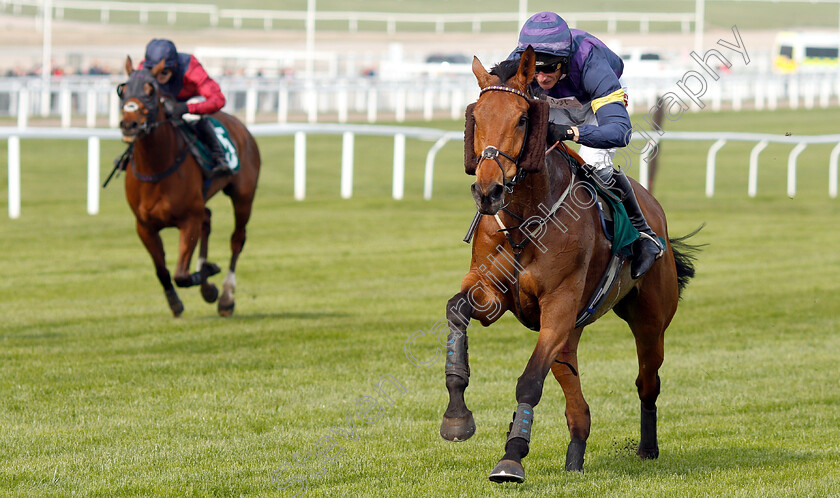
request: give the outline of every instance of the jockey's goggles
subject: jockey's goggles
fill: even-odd
[[[549,56],[543,56],[538,53],[535,68],[535,73],[552,73],[558,71],[563,65],[567,63],[567,57]]]

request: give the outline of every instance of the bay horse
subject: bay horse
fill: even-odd
[[[129,56],[125,68],[130,79],[118,87],[122,105],[121,129],[123,141],[132,144],[130,163],[131,174],[126,174],[125,184],[126,198],[136,219],[136,231],[152,258],[158,279],[163,287],[171,311],[176,318],[185,310],[166,267],[164,247],[159,232],[165,227],[177,227],[180,232],[179,250],[174,282],[179,287],[201,286],[201,294],[206,302],[213,303],[218,299],[218,314],[228,317],[234,312],[235,268],[246,239],[246,225],[250,218],[261,162],[256,140],[236,117],[220,112],[211,115],[226,127],[238,153],[240,167],[236,174],[215,178],[205,186],[200,165],[189,151],[189,143],[176,131],[173,119],[167,119],[165,105],[170,96],[161,94],[156,77],[164,68],[164,60],[152,68],[134,70]],[[216,286],[206,279],[220,271],[218,266],[208,261],[208,241],[211,230],[211,212],[206,206],[207,201],[221,190],[232,200],[235,224],[230,243],[232,253],[221,296]],[[189,266],[196,244],[200,241],[197,272],[189,273]]]
[[[535,348],[515,387],[516,407],[502,457],[488,478],[496,482],[524,482],[525,476],[522,459],[528,454],[535,408],[542,397],[544,380],[550,370],[561,386],[566,400],[566,418],[570,436],[565,465],[567,471],[582,471],[587,438],[590,433],[590,412],[581,390],[577,351],[583,328],[611,309],[629,325],[635,338],[639,369],[636,384],[641,404],[641,439],[636,453],[643,458],[657,458],[656,401],[661,388],[658,373],[664,357],[664,333],[676,311],[680,292],[694,274],[692,250],[698,249],[683,242],[685,238],[668,240],[666,220],[662,207],[648,191],[633,181],[634,190],[651,227],[667,241],[665,254],[636,282],[630,278],[629,265],[624,265],[617,282],[603,300],[604,304],[581,323],[580,315],[598,287],[612,257],[610,243],[603,232],[595,200],[586,184],[576,177],[567,158],[577,154],[546,148],[548,102],[531,99],[526,93],[535,69],[535,53],[530,46],[504,75],[499,64],[491,75],[475,57],[471,66],[482,92],[476,103],[468,107],[465,135],[465,172],[477,176],[472,191],[480,220],[475,228],[470,269],[461,282],[460,292],[447,302],[448,339],[445,372],[449,399],[440,430],[443,439],[460,442],[474,435],[475,421],[463,398],[470,379],[467,332],[471,318],[488,327],[509,309],[521,323],[538,332]]]

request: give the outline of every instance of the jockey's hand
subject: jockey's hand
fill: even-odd
[[[552,145],[558,141],[575,140],[576,134],[573,127],[568,125],[562,125],[553,123],[549,123],[547,138],[548,145]]]
[[[166,114],[172,118],[181,118],[184,114],[189,113],[187,103],[166,99],[164,106]]]

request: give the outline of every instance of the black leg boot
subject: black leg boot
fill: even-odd
[[[602,187],[607,188],[621,200],[631,222],[641,235],[636,244],[634,251],[634,258],[631,265],[631,278],[638,279],[647,272],[656,260],[664,254],[664,249],[655,233],[646,221],[632,187],[624,172],[610,167],[605,167],[595,171],[593,176],[597,178]]]
[[[211,178],[232,174],[226,159],[224,150],[222,146],[219,142],[212,124],[209,119],[202,118],[195,123],[195,129],[199,138],[208,147],[213,163],[213,168],[210,174]]]

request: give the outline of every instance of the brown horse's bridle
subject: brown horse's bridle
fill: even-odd
[[[504,209],[512,200],[513,191],[515,186],[523,180],[527,175],[527,171],[519,167],[519,163],[525,150],[525,144],[527,143],[529,126],[526,126],[525,135],[519,153],[515,159],[508,154],[491,145],[486,146],[476,161],[476,175],[482,163],[485,159],[494,161],[499,168],[502,174],[504,188],[511,196],[511,200],[500,209]],[[516,89],[501,85],[493,85],[483,88],[480,92],[481,95],[489,91],[502,91],[515,94],[523,98],[527,101],[530,101],[530,97],[526,93]],[[509,181],[505,180],[505,171],[499,159],[500,155],[511,161],[515,165],[517,172],[515,176]],[[529,119],[526,113],[525,120]]]

